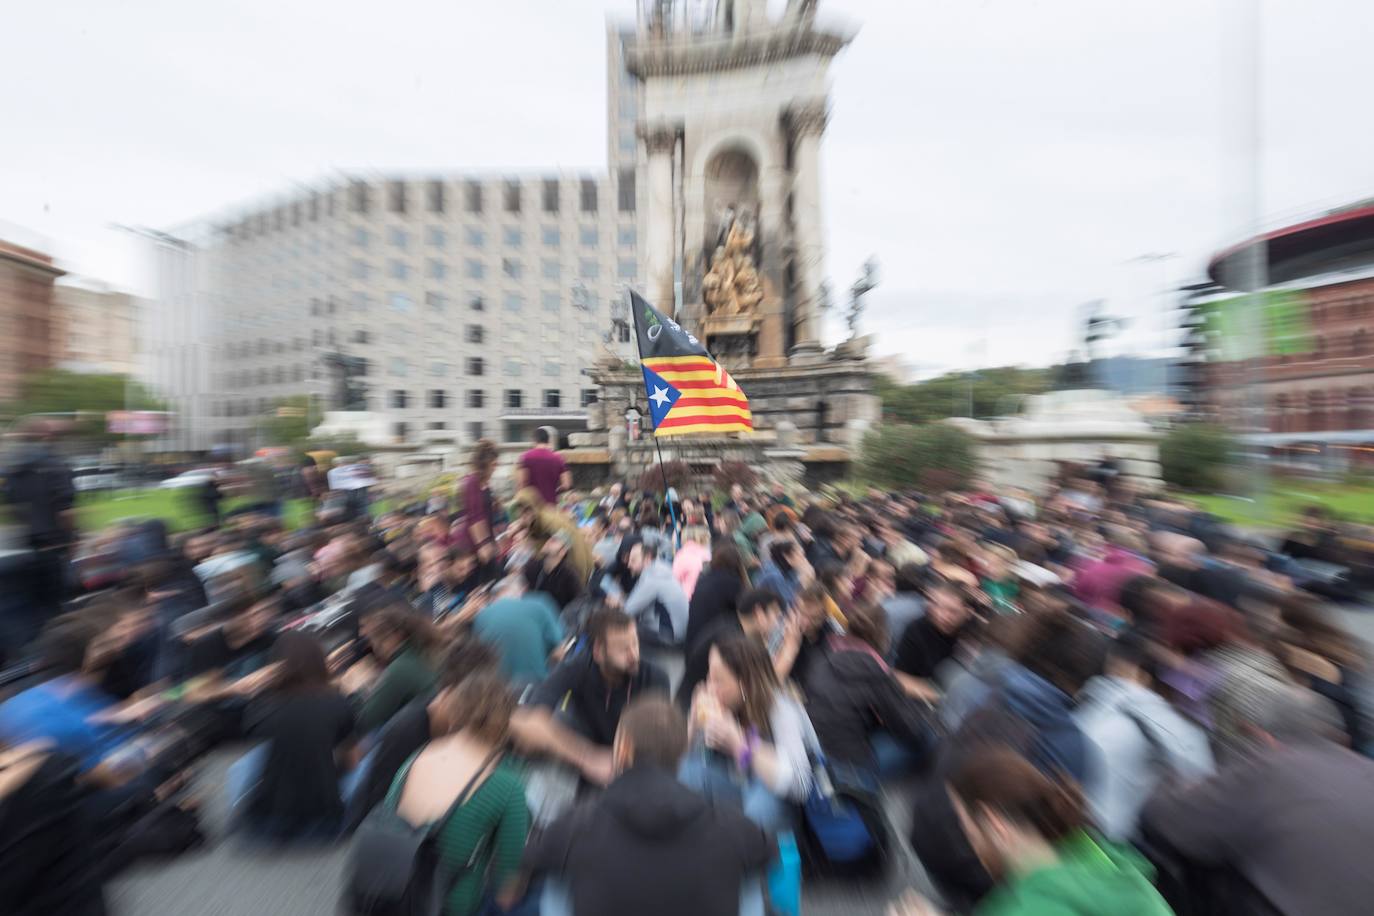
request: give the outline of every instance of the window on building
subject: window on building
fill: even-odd
[[[426,239],[428,244],[433,247],[444,247],[446,244],[446,233],[442,228],[436,227],[429,227],[426,234]]]
[[[502,270],[504,275],[508,278],[518,280],[522,278],[523,272],[523,264],[519,259],[506,257],[502,259]]]
[[[556,281],[560,279],[561,271],[561,266],[558,260],[552,259],[544,259],[541,263],[541,272],[544,279]]]
[[[597,279],[599,276],[599,265],[594,259],[580,259],[579,266],[579,276],[585,279]]]
[[[484,436],[484,426],[482,422],[478,421],[471,421],[467,423],[467,434],[469,441],[474,442],[481,440]]]
[[[394,247],[404,250],[408,247],[408,233],[403,229],[397,227],[393,227],[388,230],[388,243]]]
[[[390,297],[390,306],[392,310],[401,313],[410,313],[413,308],[413,303],[408,295],[401,293],[392,293]]]
[[[430,291],[425,295],[426,305],[432,310],[442,312],[447,308],[447,297],[443,294],[438,292]]]
[[[388,185],[388,208],[389,212],[404,214],[406,210],[407,199],[406,194],[406,184],[402,181],[390,181]]]
[[[515,293],[508,293],[505,298],[505,310],[509,312],[516,313],[523,311],[524,299],[522,295]]]
[[[631,259],[621,259],[618,261],[617,274],[618,278],[626,280],[633,280],[637,272],[637,265],[635,260]]]
[[[517,248],[522,247],[523,241],[523,234],[521,229],[517,227],[505,227],[503,230],[503,244],[508,247]]]
[[[368,213],[370,206],[370,197],[368,185],[364,182],[355,180],[350,187],[350,208],[352,212],[363,214]]]
[[[468,259],[466,263],[467,274],[469,279],[478,280],[483,279],[484,275],[484,262],[474,259]]]
[[[561,392],[557,389],[545,389],[543,392],[543,408],[557,409],[561,407]]]
[[[633,247],[637,241],[637,233],[634,226],[622,226],[618,228],[617,237],[618,246],[625,247]]]
[[[518,389],[506,389],[504,399],[506,409],[520,409],[523,405],[523,392]]]
[[[430,279],[437,280],[444,280],[446,276],[446,267],[445,263],[437,259],[430,259],[428,263],[428,275]]]
[[[484,360],[480,357],[469,357],[466,366],[468,376],[484,376],[485,372]]]
[[[507,181],[504,186],[503,191],[503,208],[506,213],[521,213],[521,187],[518,181]]]
[[[441,180],[432,180],[427,185],[426,194],[427,208],[429,212],[438,213],[443,213],[445,209],[445,186]]]
[[[359,280],[366,280],[369,275],[369,267],[367,263],[356,259],[352,261],[350,273],[353,278]]]
[[[427,429],[433,431],[441,431],[447,429],[447,423],[443,421],[432,421],[427,424]]]
[[[390,392],[389,406],[394,409],[404,409],[408,407],[408,392],[400,389],[395,389]]]
[[[480,296],[473,296],[469,302],[469,306],[472,311],[481,312],[485,311],[485,304],[484,299]]]
[[[557,226],[543,226],[541,232],[541,238],[543,245],[557,247],[560,243],[560,232]]]
[[[358,291],[352,294],[353,312],[364,313],[370,309],[370,296],[365,292]]]
[[[359,344],[366,344],[370,343],[370,335],[368,331],[364,329],[358,329],[354,331],[352,339],[353,342]]]
[[[448,364],[442,360],[431,360],[429,367],[429,374],[434,377],[446,377],[448,369]]]
[[[355,247],[364,248],[368,248],[370,241],[370,234],[366,228],[356,227],[353,231],[352,240]]]
[[[469,324],[466,328],[465,340],[469,343],[480,344],[484,343],[484,328],[480,325]]]
[[[393,357],[390,362],[390,374],[399,377],[408,377],[409,366],[408,361],[401,357]]]
[[[408,266],[405,262],[394,259],[389,262],[389,274],[392,279],[404,281],[408,279],[409,275],[409,270]]]
[[[620,134],[619,141],[619,151],[622,156],[633,157],[637,152],[637,141],[633,131],[625,131]]]
[[[543,309],[547,312],[559,312],[561,305],[561,297],[559,293],[555,291],[546,291],[542,293],[542,303]]]
[[[546,377],[556,377],[560,375],[562,367],[560,362],[551,358],[546,358],[544,362],[543,373]]]
[[[467,407],[471,409],[483,409],[485,402],[485,392],[480,389],[468,389],[466,399]]]
[[[520,377],[523,373],[523,361],[512,357],[505,360],[504,371],[505,375],[512,377]]]
[[[393,436],[399,442],[406,442],[408,438],[409,428],[407,422],[395,422],[393,425]]]
[[[629,343],[631,340],[631,330],[628,322],[621,322],[618,324],[619,334],[619,341],[622,343]]]
[[[428,396],[428,406],[432,409],[442,409],[446,407],[446,391],[442,389],[430,389]]]
[[[618,173],[617,189],[618,193],[618,210],[622,213],[634,213],[636,206],[636,195],[635,170],[631,168],[621,168]]]
[[[584,213],[596,213],[598,208],[598,189],[597,182],[593,179],[582,179],[580,183],[580,210]]]
[[[485,233],[481,228],[469,227],[466,231],[466,239],[469,246],[475,248],[483,248],[485,245]]]
[[[579,231],[579,240],[581,245],[585,247],[596,247],[599,243],[599,234],[598,229],[594,226],[582,226]]]
[[[466,211],[470,213],[479,213],[483,212],[483,190],[481,184],[475,181],[470,181],[465,184],[464,191],[464,203]]]
[[[585,407],[598,402],[598,390],[593,388],[589,389],[583,388],[580,394],[580,402],[582,407]]]
[[[559,212],[559,193],[560,185],[558,179],[547,179],[543,181],[542,190],[542,208],[545,213],[555,213]]]

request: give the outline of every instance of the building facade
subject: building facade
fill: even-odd
[[[52,327],[55,281],[65,273],[55,266],[51,256],[16,244],[0,241],[0,402],[11,401],[19,396],[24,376],[53,366]]]
[[[63,282],[55,286],[52,328],[53,339],[52,346],[53,358],[57,366],[71,371],[133,375],[139,371],[137,332],[139,302],[134,296],[85,282],[79,284]]]

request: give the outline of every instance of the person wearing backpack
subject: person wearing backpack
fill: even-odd
[[[513,765],[503,759],[515,698],[501,675],[489,671],[472,676],[445,695],[442,719],[453,730],[429,743],[403,766],[385,800],[363,822],[356,833],[345,907],[358,916],[473,916],[489,901],[508,909],[519,894],[518,868],[530,823],[523,785]]]

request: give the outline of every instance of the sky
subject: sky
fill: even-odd
[[[1270,228],[1374,193],[1374,127],[1364,115],[1374,69],[1364,38],[1374,32],[1374,5],[1360,0],[1161,0],[1127,4],[1077,0],[820,0],[821,16],[858,30],[832,69],[832,114],[822,153],[827,270],[837,303],[826,324],[831,343],[843,337],[845,293],[867,257],[877,257],[881,277],[860,322],[878,354],[898,354],[918,376],[974,366],[1044,365],[1074,349],[1086,302],[1129,321],[1107,352],[1154,352],[1168,342],[1165,289],[1200,278],[1209,255],[1261,225]],[[385,5],[347,0],[239,0],[229,5],[158,0],[65,0],[13,6],[0,33],[0,237],[42,244],[70,270],[143,293],[149,285],[146,250],[116,225],[167,228],[326,178],[338,170],[602,168],[605,152],[605,20],[633,17],[634,0],[393,0]]]

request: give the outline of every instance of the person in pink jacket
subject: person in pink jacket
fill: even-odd
[[[710,533],[705,527],[693,526],[686,529],[683,535],[683,542],[677,553],[673,563],[673,575],[690,601],[692,595],[701,572],[710,559]]]

